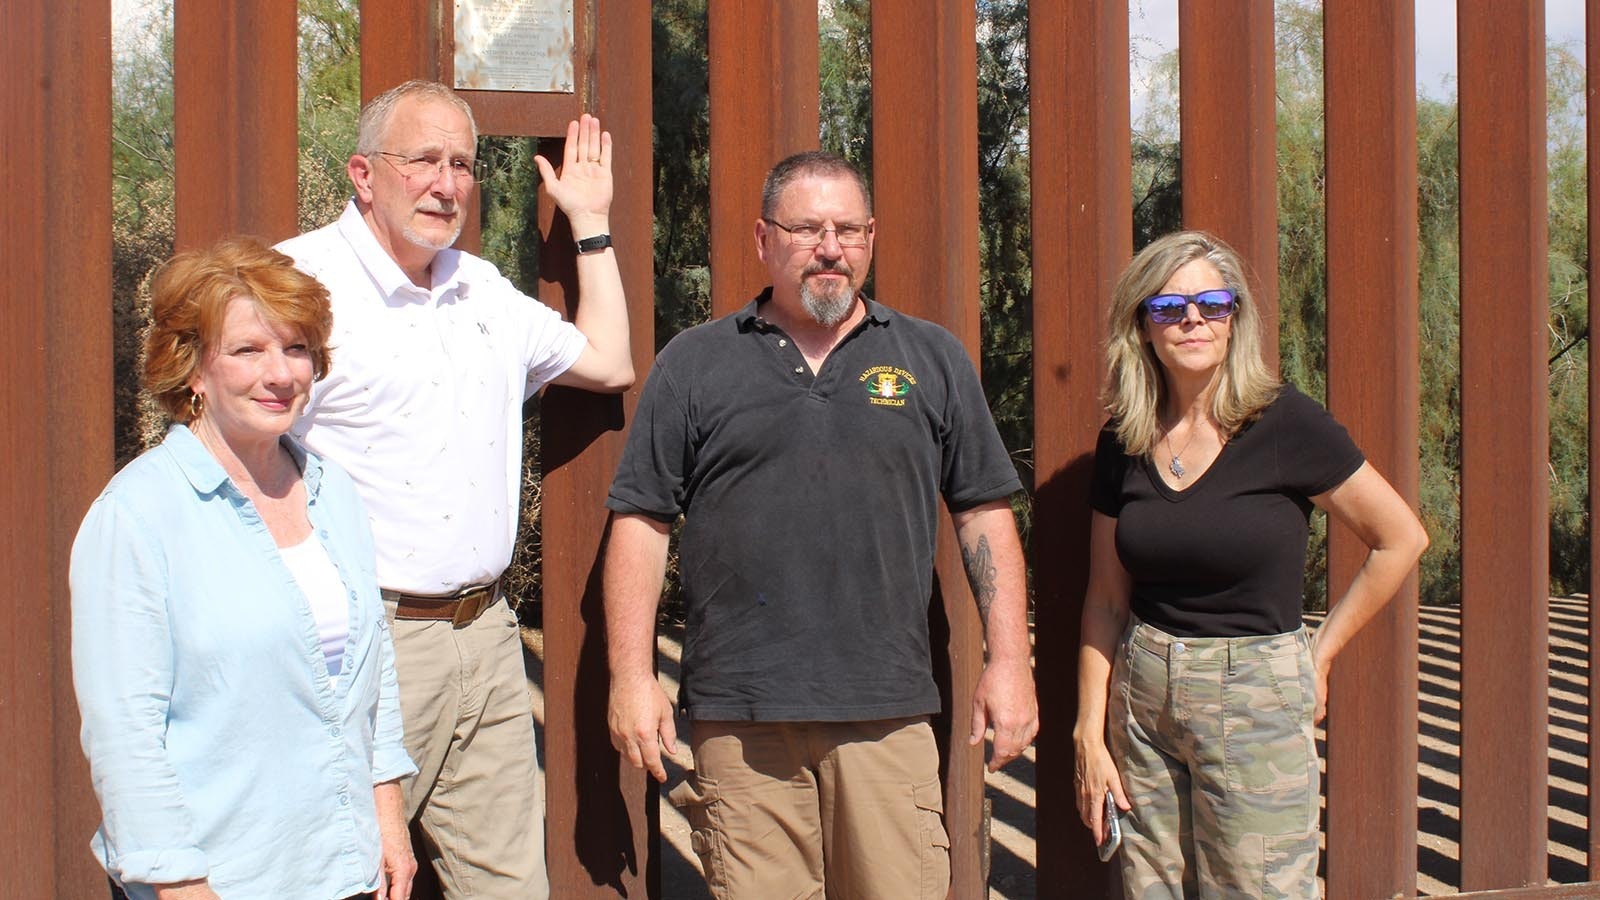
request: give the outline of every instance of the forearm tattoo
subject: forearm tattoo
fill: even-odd
[[[962,542],[961,547],[964,567],[972,590],[975,597],[982,622],[986,626],[990,608],[995,597],[997,569],[993,562],[992,553],[986,535],[980,535],[975,546]]]

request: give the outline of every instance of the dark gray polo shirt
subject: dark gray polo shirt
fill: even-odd
[[[867,318],[833,350],[815,378],[789,336],[757,314],[770,289],[741,311],[680,333],[662,350],[648,378],[606,506],[618,512],[643,514],[667,522],[686,516],[679,552],[687,609],[681,702],[695,720],[856,721],[935,713],[941,705],[932,676],[927,623],[939,496],[956,512],[1007,496],[1021,485],[996,430],[974,369],[959,342],[941,327],[867,301]]]

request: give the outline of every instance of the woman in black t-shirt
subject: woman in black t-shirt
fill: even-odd
[[[1099,439],[1092,496],[1091,568],[1082,621],[1076,780],[1079,815],[1108,853],[1111,828],[1105,812],[1108,793],[1117,809],[1125,896],[1317,896],[1318,769],[1312,726],[1324,716],[1328,673],[1336,654],[1398,589],[1428,542],[1417,517],[1321,406],[1276,378],[1261,358],[1262,325],[1235,251],[1205,232],[1182,232],[1158,239],[1139,253],[1119,280],[1111,301],[1104,400],[1111,417]],[[1370,548],[1364,564],[1313,640],[1300,623],[1308,518],[1313,504],[1356,533]]]

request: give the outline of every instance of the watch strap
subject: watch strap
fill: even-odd
[[[613,246],[612,237],[608,232],[574,241],[577,253],[581,254],[603,250]]]

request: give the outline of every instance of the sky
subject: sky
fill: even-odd
[[[1448,95],[1456,73],[1456,0],[1414,0],[1418,24],[1416,31],[1417,57],[1417,77],[1419,90],[1431,96],[1442,98]],[[1130,0],[1130,38],[1141,47],[1145,58],[1155,59],[1178,45],[1177,0]],[[1584,39],[1584,0],[1545,0],[1547,43],[1569,43],[1581,51]],[[1146,89],[1136,69],[1133,73],[1133,121],[1138,122],[1144,107],[1142,96]]]
[[[1414,0],[1419,25],[1416,30],[1418,86],[1421,91],[1435,97],[1447,96],[1456,71],[1456,0]],[[1152,61],[1178,45],[1177,0],[1129,0],[1131,37],[1138,49],[1136,56]],[[1582,49],[1584,37],[1584,0],[1545,0],[1547,39],[1549,43],[1569,43],[1577,49]],[[112,0],[114,22],[124,25],[138,22],[153,5],[152,0]],[[1132,79],[1132,120],[1138,123],[1144,108],[1143,97],[1147,89],[1141,80],[1136,58]],[[113,42],[121,45],[129,39],[127,27],[121,27]]]

